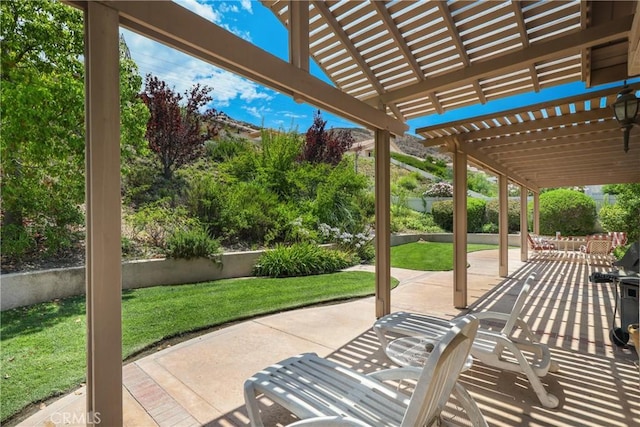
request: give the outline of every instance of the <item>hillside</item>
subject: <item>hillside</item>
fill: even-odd
[[[448,161],[449,156],[440,152],[437,148],[431,147],[426,147],[422,145],[422,139],[414,135],[407,134],[394,140],[396,144],[404,153],[423,159],[428,155]],[[237,135],[242,137],[251,138],[260,130],[260,126],[235,119],[221,112],[216,119],[221,128],[222,135]],[[374,132],[364,128],[331,128],[337,130],[346,130],[350,131],[356,143],[362,141],[369,140],[374,138]]]
[[[422,139],[414,135],[406,134],[403,136],[395,139],[396,145],[405,153],[423,159],[428,155],[430,155],[435,158],[440,158],[446,161],[450,160],[449,156],[440,152],[437,148],[431,147],[426,147],[421,143]],[[337,130],[346,130],[350,131],[356,142],[372,139],[374,138],[374,132],[370,130],[362,128],[334,128]]]

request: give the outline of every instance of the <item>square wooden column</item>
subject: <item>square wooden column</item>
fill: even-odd
[[[467,307],[467,155],[463,152],[456,149],[453,152],[453,167],[454,177],[453,181],[454,191],[454,223],[453,227],[454,241],[453,249],[454,273],[454,307],[461,309]]]
[[[539,192],[534,192],[533,195],[533,233],[537,235],[540,234],[540,217],[539,196]]]
[[[375,134],[375,241],[376,262],[375,266],[376,286],[375,290],[376,314],[378,318],[390,313],[390,197],[390,133],[386,130],[376,129]]]
[[[528,200],[528,190],[524,186],[520,186],[520,233],[521,261],[525,262],[528,258],[528,210],[527,206]]]
[[[86,157],[86,287],[87,309],[87,425],[117,426],[123,423],[121,313],[121,236],[119,72],[119,17],[118,12],[97,2],[87,2],[85,8],[85,75]]]
[[[499,193],[499,277],[505,277],[508,275],[508,179],[506,175],[498,175]]]

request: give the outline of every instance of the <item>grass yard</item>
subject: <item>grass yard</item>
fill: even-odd
[[[391,265],[392,267],[426,271],[448,271],[453,269],[453,243],[425,242],[414,242],[397,246],[391,247]],[[467,244],[467,252],[471,252],[490,249],[497,249],[498,245],[476,244]]]
[[[309,305],[317,303],[373,295],[375,287],[375,274],[366,272],[339,272],[333,274],[280,279],[260,278],[230,279],[191,285],[166,286],[123,291],[122,302],[123,336],[123,360],[166,339],[251,317]],[[86,313],[85,298],[80,296],[2,312],[0,329],[2,350],[1,359],[2,390],[0,402],[0,419],[3,423],[29,405],[69,391],[85,380]],[[397,286],[398,281],[393,278],[392,287]]]

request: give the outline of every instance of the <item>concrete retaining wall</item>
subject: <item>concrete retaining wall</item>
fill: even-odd
[[[222,254],[220,263],[201,258],[189,260],[179,259],[157,259],[123,262],[122,267],[122,288],[126,289],[200,282],[229,278],[251,276],[253,266],[263,251],[248,251]],[[5,310],[85,293],[85,267],[55,269],[24,273],[4,274],[0,277],[0,310]],[[452,233],[429,233],[427,234],[400,234],[391,236],[391,245],[395,246],[420,240],[440,242],[452,242]],[[468,243],[498,244],[498,236],[494,234],[468,234]],[[509,235],[509,245],[519,246],[519,235]]]
[[[124,262],[122,266],[122,285],[123,289],[201,282],[219,279],[250,276],[255,263],[262,252],[257,251],[222,254],[222,264],[203,258],[189,260],[179,259],[159,259]],[[75,268],[55,269],[2,275],[0,279],[0,309],[3,310],[71,296],[85,294],[85,267],[73,267]]]

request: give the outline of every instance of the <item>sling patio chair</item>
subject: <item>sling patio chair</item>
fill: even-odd
[[[529,249],[539,254],[546,253],[551,255],[551,252],[556,250],[555,244],[551,242],[544,238],[537,236],[533,236],[529,233],[527,233],[529,245]]]
[[[530,275],[525,282],[518,296],[510,314],[489,311],[472,314],[481,321],[489,321],[505,325],[499,330],[480,326],[478,330],[470,352],[474,358],[489,366],[518,373],[522,373],[526,376],[542,405],[548,408],[555,408],[559,403],[558,398],[546,391],[539,378],[550,372],[559,371],[558,363],[552,360],[548,346],[539,342],[526,323],[520,316],[531,287],[531,282],[535,279],[535,275]],[[405,312],[396,312],[382,317],[376,321],[373,328],[387,354],[388,344],[387,333],[412,336],[420,336],[436,340],[444,334],[457,319],[449,320],[427,315]]]
[[[456,382],[467,359],[478,325],[478,320],[471,315],[458,319],[436,344],[422,367],[407,367],[387,369],[366,375],[312,353],[307,353],[289,358],[266,368],[246,380],[244,386],[245,403],[252,426],[263,426],[257,397],[262,395],[287,409],[301,419],[289,426],[400,426],[409,427],[431,425],[440,423],[440,413],[453,391],[474,426],[488,426],[475,402],[462,386]],[[412,380],[416,382],[411,395],[386,381]]]

